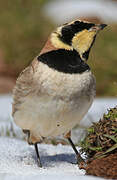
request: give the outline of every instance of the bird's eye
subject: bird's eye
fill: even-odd
[[[97,27],[95,26],[93,26],[89,29],[88,28],[89,33],[91,31],[97,31]]]

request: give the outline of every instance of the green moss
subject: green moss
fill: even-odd
[[[116,118],[117,118],[117,109],[115,108],[111,109],[108,111],[108,114],[104,114],[104,118],[112,120]]]
[[[81,143],[81,151],[86,153],[86,154],[89,158],[91,157],[95,157],[98,153],[102,155],[104,155],[112,152],[113,151],[117,151],[117,107],[110,109],[107,114],[104,114],[102,119],[98,122],[93,124],[90,128],[87,129],[87,134],[85,138]]]

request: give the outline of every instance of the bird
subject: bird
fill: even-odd
[[[78,125],[88,111],[92,104],[95,97],[96,91],[96,82],[95,77],[92,72],[87,62],[91,48],[93,45],[97,35],[100,30],[104,29],[108,25],[104,24],[95,24],[90,22],[77,19],[71,22],[66,23],[56,28],[50,35],[47,41],[44,46],[40,52],[40,54],[36,56],[29,66],[24,69],[20,74],[16,81],[16,84],[13,90],[12,114],[15,124],[20,127],[24,133],[28,135],[27,139],[28,143],[34,145],[37,157],[38,166],[42,168],[38,147],[38,143],[49,137],[55,137],[61,135],[67,139],[72,147],[76,155],[78,164],[83,161],[84,161],[74,144],[71,138],[71,130],[77,125]]]

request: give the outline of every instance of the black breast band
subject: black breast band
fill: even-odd
[[[41,62],[42,62],[47,65],[51,68],[52,68],[60,72],[72,74],[80,73],[80,74],[86,71],[86,70],[90,70],[90,67],[82,60],[77,52],[78,51],[73,50],[73,51],[71,50],[59,49],[58,50],[54,50],[43,54],[39,56],[38,57],[37,59]]]

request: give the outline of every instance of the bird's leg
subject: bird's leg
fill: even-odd
[[[71,132],[70,130],[67,134],[66,133],[64,137],[67,138],[75,153],[77,157],[77,162],[79,166],[81,162],[84,162],[83,158],[81,157],[74,144],[71,139]]]
[[[26,140],[28,143],[29,144],[31,145],[30,140],[29,142],[30,138],[30,130],[24,129],[23,128],[23,133],[27,135]]]
[[[28,134],[28,137],[30,135],[30,131],[26,129],[23,129],[23,133],[26,134]]]
[[[81,162],[84,162],[84,160],[81,156],[79,152],[77,150],[75,146],[70,137],[67,138],[75,153],[77,158],[77,162],[79,166]]]
[[[27,135],[26,140],[27,141],[29,145],[33,145],[35,143],[32,142],[30,130],[23,129],[23,133],[25,133]]]
[[[28,130],[24,129],[23,132],[28,135],[28,136],[27,140],[29,145],[34,145],[37,157],[38,166],[41,167],[42,167],[42,165],[40,159],[38,148],[38,144],[37,146],[38,143],[35,143],[30,140],[32,140],[30,136],[31,134],[30,135],[30,130]]]
[[[41,167],[42,167],[41,161],[40,158],[38,149],[38,145],[37,144],[39,143],[36,143],[34,144],[37,157],[38,166]]]
[[[67,139],[71,137],[71,131],[68,132],[68,133],[64,135],[64,139],[65,138]]]

